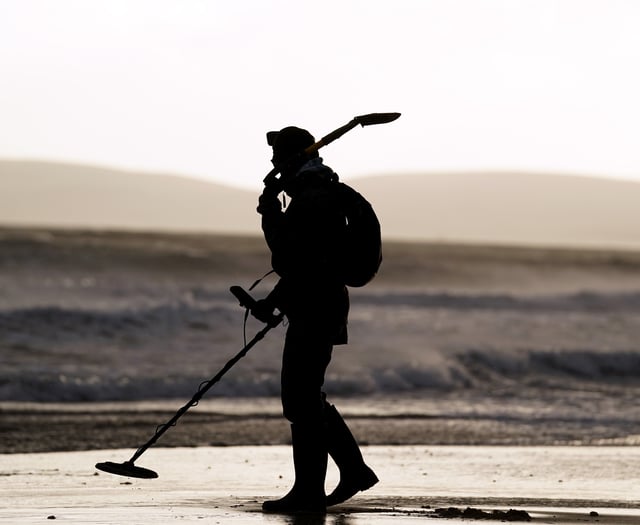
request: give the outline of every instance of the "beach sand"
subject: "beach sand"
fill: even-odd
[[[514,447],[376,446],[364,447],[364,454],[381,479],[378,485],[341,505],[331,508],[326,516],[291,516],[264,514],[260,509],[262,500],[281,495],[289,488],[292,477],[290,448],[286,446],[235,447],[158,448],[148,450],[135,464],[158,471],[159,479],[145,480],[115,476],[94,469],[95,462],[108,461],[121,462],[130,458],[133,451],[128,449],[0,455],[0,523],[40,524],[48,520],[65,523],[99,524],[202,523],[329,525],[391,524],[400,522],[467,523],[469,518],[445,518],[436,509],[453,507],[462,511],[470,507],[488,512],[516,510],[527,511],[533,523],[561,523],[640,524],[640,490],[636,484],[640,457],[640,447]],[[327,479],[329,490],[337,481],[337,471],[331,464]]]

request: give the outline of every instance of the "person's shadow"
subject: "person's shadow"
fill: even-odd
[[[287,516],[284,522],[287,525],[350,525],[354,522],[349,515],[338,513],[336,514],[329,514],[325,515],[319,514],[316,515],[312,514],[303,515],[305,514],[293,515]]]
[[[327,516],[323,514],[296,514],[294,515],[287,515],[284,520],[283,523],[287,525],[329,525],[333,523],[331,521],[327,522]]]

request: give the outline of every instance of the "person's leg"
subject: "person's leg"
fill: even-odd
[[[282,499],[263,502],[263,510],[271,512],[326,512],[326,507],[324,486],[327,463],[326,427],[324,419],[324,402],[321,391],[325,372],[331,358],[332,345],[323,341],[324,337],[313,337],[308,330],[302,330],[293,324],[288,328],[283,355],[281,384],[283,411],[284,415],[291,423],[292,442],[295,476],[295,481],[291,490]]]
[[[354,496],[357,492],[369,489],[378,482],[378,478],[370,467],[365,464],[362,454],[356,440],[345,422],[333,404],[325,403],[325,419],[327,427],[327,448],[329,454],[339,468],[340,476],[339,483],[331,494],[327,496],[326,505],[331,506],[341,503]]]
[[[294,424],[310,423],[315,424],[324,420],[325,402],[325,396],[322,391],[325,373],[331,359],[333,346],[330,340],[325,334],[305,325],[291,323],[287,331],[283,353],[281,373],[281,397],[284,417]]]

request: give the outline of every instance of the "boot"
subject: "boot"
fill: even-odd
[[[324,488],[328,456],[326,447],[324,426],[303,424],[292,424],[291,428],[295,481],[291,490],[282,499],[265,501],[262,506],[264,512],[289,513],[326,513],[326,497]]]
[[[341,503],[354,496],[357,492],[369,489],[379,481],[375,473],[365,463],[358,445],[350,430],[335,407],[327,403],[325,409],[325,416],[327,424],[327,446],[329,454],[338,466],[340,474],[340,481],[334,490],[326,499],[326,505],[331,506]]]

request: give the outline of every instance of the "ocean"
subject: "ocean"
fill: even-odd
[[[326,392],[372,443],[516,444],[640,444],[640,257],[638,253],[435,244],[385,243],[385,257],[380,275],[367,287],[351,290],[350,344],[337,347],[326,377]],[[170,234],[0,229],[0,409],[5,431],[42,414],[166,413],[178,408],[250,340],[263,326],[245,313],[228,289],[232,285],[249,286],[270,269],[268,253],[260,238]],[[224,419],[279,418],[279,376],[280,356],[286,325],[274,328],[211,389],[197,410]],[[257,298],[267,294],[276,279],[269,275],[252,292]]]

